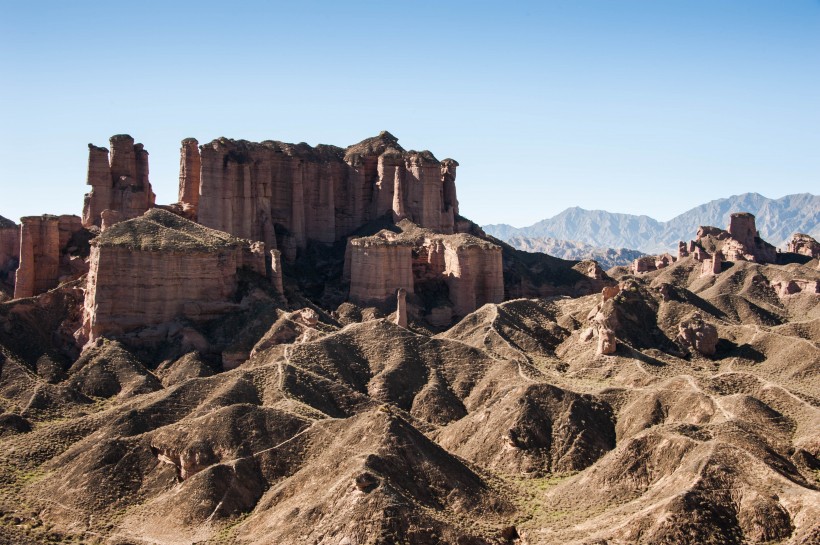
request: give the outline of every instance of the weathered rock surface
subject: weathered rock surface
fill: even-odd
[[[42,216],[30,216],[21,218],[20,238],[20,263],[16,275],[14,298],[30,297],[44,292],[57,286],[59,277],[60,243],[59,216],[44,215]]]
[[[179,190],[178,200],[190,214],[192,220],[196,220],[198,211],[201,173],[201,158],[198,147],[198,141],[193,138],[187,138],[182,141],[180,153]]]
[[[363,305],[386,302],[394,297],[397,290],[403,289],[410,293],[414,291],[413,270],[413,243],[404,239],[397,240],[391,231],[370,237],[361,237],[350,240],[347,247],[346,261],[349,262],[350,278],[350,288],[349,297],[351,301]]]
[[[685,347],[692,349],[705,356],[714,356],[718,340],[718,333],[715,326],[705,321],[700,313],[695,313],[685,321],[681,322],[677,339]]]
[[[502,302],[504,297],[502,250],[499,246],[468,234],[440,234],[428,229],[422,229],[405,219],[398,224],[401,233],[384,230],[373,236],[350,239],[346,257],[350,278],[350,300],[361,305],[384,303],[393,299],[397,290],[403,289],[412,295],[417,282],[440,280],[447,286],[449,300],[455,315],[464,316],[484,304]]]
[[[269,248],[304,248],[308,240],[330,243],[341,239],[369,221],[391,213],[437,231],[452,233],[457,206],[455,188],[456,162],[452,160],[439,161],[429,152],[405,151],[390,133],[382,132],[379,136],[365,140],[346,149],[327,145],[312,146],[271,141],[253,143],[241,140],[218,139],[200,147],[201,174],[198,182],[195,173],[196,167],[195,140],[183,141],[180,180],[180,199],[184,205],[196,209],[198,221],[204,225],[245,238],[264,241]],[[199,182],[198,202],[194,195]]]
[[[153,209],[141,217],[119,223],[109,228],[93,241],[87,282],[83,324],[79,335],[82,341],[94,341],[97,337],[117,335],[141,327],[166,322],[181,316],[194,321],[213,318],[236,306],[230,301],[237,288],[237,270],[244,267],[264,274],[264,251],[248,242],[199,225],[160,209]]]
[[[710,258],[719,250],[725,260],[734,262],[739,260],[763,263],[774,263],[777,259],[777,253],[774,246],[761,239],[755,226],[755,215],[743,212],[731,214],[729,227],[727,231],[712,227],[701,227],[694,242],[709,255],[704,258]]]
[[[108,209],[118,212],[123,220],[138,217],[155,205],[155,197],[149,181],[148,152],[129,135],[115,135],[110,138],[110,160],[108,149],[89,144],[89,152],[87,184],[93,187],[85,197],[82,219],[82,223],[85,227],[100,226],[102,220],[101,216],[104,210]]]
[[[20,227],[12,221],[0,216],[0,283],[1,291],[7,291],[13,294],[14,280],[14,272],[19,264],[20,250]]]
[[[83,256],[85,252],[79,246],[87,245],[87,236],[82,236],[84,229],[80,217],[69,215],[54,216],[50,215],[21,217],[20,238],[20,259],[16,274],[14,298],[29,297],[43,293],[66,281],[76,279],[87,271],[87,265]]]
[[[802,233],[795,233],[787,244],[787,251],[790,252],[814,258],[820,257],[820,243],[810,236]]]

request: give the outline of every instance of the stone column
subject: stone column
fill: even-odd
[[[407,217],[404,205],[403,169],[396,167],[394,173],[393,203],[392,205],[394,222],[397,222]]]
[[[399,288],[397,292],[397,308],[394,319],[394,322],[401,327],[407,328],[407,319],[406,296],[407,292],[405,288]]]
[[[198,141],[193,138],[187,138],[181,141],[180,158],[179,185],[179,192],[178,199],[186,208],[189,207],[192,211],[193,217],[196,217],[199,201],[201,169],[201,158],[198,146]]]
[[[271,282],[278,294],[284,295],[283,282],[283,277],[281,257],[281,251],[274,249],[270,250],[271,262]]]
[[[102,147],[98,147],[88,143],[89,153],[87,175],[87,184],[93,187],[85,196],[82,220],[84,227],[99,226],[101,222],[101,214],[103,210],[110,208],[112,197],[113,186],[109,161],[109,149]]]
[[[58,285],[60,252],[59,217],[45,214],[44,216],[31,216],[21,218],[20,239],[20,263],[16,275],[14,298],[30,297],[50,290]]]

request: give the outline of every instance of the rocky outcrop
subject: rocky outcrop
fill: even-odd
[[[199,225],[161,209],[153,209],[141,217],[119,223],[109,228],[93,241],[87,283],[82,327],[78,334],[80,342],[92,341],[103,336],[114,336],[142,327],[167,322],[179,317],[200,321],[214,318],[236,306],[231,301],[237,289],[237,270],[243,267],[260,272],[264,273],[264,250],[260,243],[251,243]]]
[[[16,274],[14,298],[30,297],[50,290],[58,285],[60,257],[60,240],[59,217],[51,215],[29,216],[21,218],[20,237],[20,263]]]
[[[725,230],[709,226],[703,226],[699,228],[694,244],[700,250],[696,256],[701,261],[712,258],[716,252],[721,252],[726,261],[748,261],[762,263],[774,263],[777,259],[777,253],[774,246],[761,239],[755,226],[755,216],[745,212],[731,214],[729,229]]]
[[[793,253],[807,256],[813,258],[820,257],[820,243],[810,236],[802,233],[794,233],[787,245],[787,251]]]
[[[271,282],[275,290],[279,295],[284,296],[283,278],[283,274],[281,258],[281,251],[274,249],[270,250],[271,268]]]
[[[722,271],[723,255],[721,251],[715,251],[711,258],[705,259],[702,261],[701,270],[701,276],[713,276],[718,274]]]
[[[815,295],[820,294],[820,282],[815,280],[799,279],[789,279],[772,283],[771,286],[781,299],[798,294],[808,294]]]
[[[198,141],[193,138],[187,138],[181,141],[180,160],[179,183],[179,202],[182,203],[184,209],[189,212],[190,218],[196,220],[199,201],[200,182],[201,170],[201,158],[198,147]]]
[[[632,266],[632,270],[633,274],[639,274],[652,271],[657,270],[655,256],[643,256],[634,260]]]
[[[414,291],[413,268],[413,244],[406,240],[396,240],[392,233],[381,233],[377,236],[354,238],[348,244],[346,259],[349,263],[350,277],[350,286],[349,299],[355,303],[362,305],[385,302],[395,296],[397,290],[403,289],[410,293]]]
[[[677,340],[682,346],[696,351],[702,355],[707,356],[714,356],[718,340],[718,334],[715,326],[705,321],[699,313],[695,313],[688,319],[680,323]]]
[[[503,266],[501,248],[485,241],[466,235],[454,235],[444,238],[444,277],[449,289],[449,297],[453,304],[454,315],[464,316],[487,303],[501,303],[504,299]]]
[[[19,241],[19,265],[16,273],[14,297],[18,298],[38,295],[56,287],[62,282],[76,279],[87,271],[87,266],[77,247],[78,243],[74,238],[84,230],[80,217],[71,215],[41,215],[21,218]]]
[[[85,197],[82,220],[84,227],[101,226],[103,210],[109,209],[118,212],[123,220],[140,216],[155,204],[155,196],[149,182],[148,153],[141,144],[136,144],[130,135],[115,135],[110,138],[110,159],[108,149],[89,144],[89,153],[87,183],[92,189]]]
[[[293,257],[289,248],[304,248],[309,240],[330,243],[341,239],[371,220],[390,214],[397,219],[407,218],[421,226],[451,234],[458,207],[455,188],[456,162],[452,160],[439,161],[429,152],[404,151],[394,136],[383,132],[379,135],[347,148],[325,145],[290,144],[276,141],[258,143],[220,138],[200,147],[200,170],[198,203],[194,195],[196,162],[195,141],[189,139],[183,142],[180,175],[180,199],[184,207],[196,209],[198,221],[206,226],[228,232],[238,237],[264,241],[269,248],[278,247],[289,257]]]
[[[17,268],[19,262],[20,252],[20,229],[18,225],[12,221],[0,216],[0,284],[5,289],[9,289],[13,291],[14,279],[14,272]]]
[[[485,304],[503,302],[504,295],[502,248],[492,243],[468,234],[443,234],[420,228],[407,220],[402,220],[398,225],[400,233],[384,230],[371,237],[354,238],[349,241],[346,256],[346,268],[349,272],[350,286],[350,300],[358,304],[379,304],[389,302],[400,288],[414,294],[416,282],[440,281],[446,285],[452,313],[457,316],[464,316]]]
[[[402,288],[397,291],[397,308],[394,319],[395,323],[400,326],[406,328],[408,324],[407,319],[406,297],[407,293],[405,289]]]

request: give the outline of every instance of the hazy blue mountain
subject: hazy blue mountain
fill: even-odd
[[[503,224],[483,226],[486,232],[503,240],[509,240],[515,237],[525,237],[530,239],[547,238],[581,242],[600,248],[632,248],[647,253],[677,250],[677,241],[693,239],[700,225],[709,225],[726,228],[731,212],[750,212],[756,216],[758,228],[763,238],[776,246],[783,246],[794,232],[803,232],[820,239],[820,196],[805,193],[790,195],[777,199],[770,199],[754,192],[712,201],[694,208],[666,222],[660,222],[648,216],[612,213],[598,210],[591,211],[576,207],[570,208],[553,217],[538,222],[528,227],[518,228]]]
[[[645,254],[641,252],[624,248],[599,248],[585,243],[563,240],[559,240],[547,237],[530,238],[526,237],[515,236],[506,240],[509,244],[518,249],[531,252],[540,252],[564,259],[571,260],[584,260],[591,259],[597,261],[601,267],[605,270],[615,266],[628,265]]]

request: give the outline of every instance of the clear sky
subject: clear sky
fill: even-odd
[[[460,162],[457,184],[462,213],[480,223],[530,224],[571,206],[650,215],[662,221],[708,200],[754,190],[772,198],[795,192],[820,192],[820,0],[665,0],[423,1],[155,2],[23,1],[0,0],[0,215],[12,218],[43,213],[81,213],[89,142],[106,146],[110,134],[129,133],[150,152],[151,181],[160,204],[176,201],[180,139],[192,136],[203,142],[219,137],[349,145],[386,129],[407,149],[430,149],[441,159],[451,156]]]

